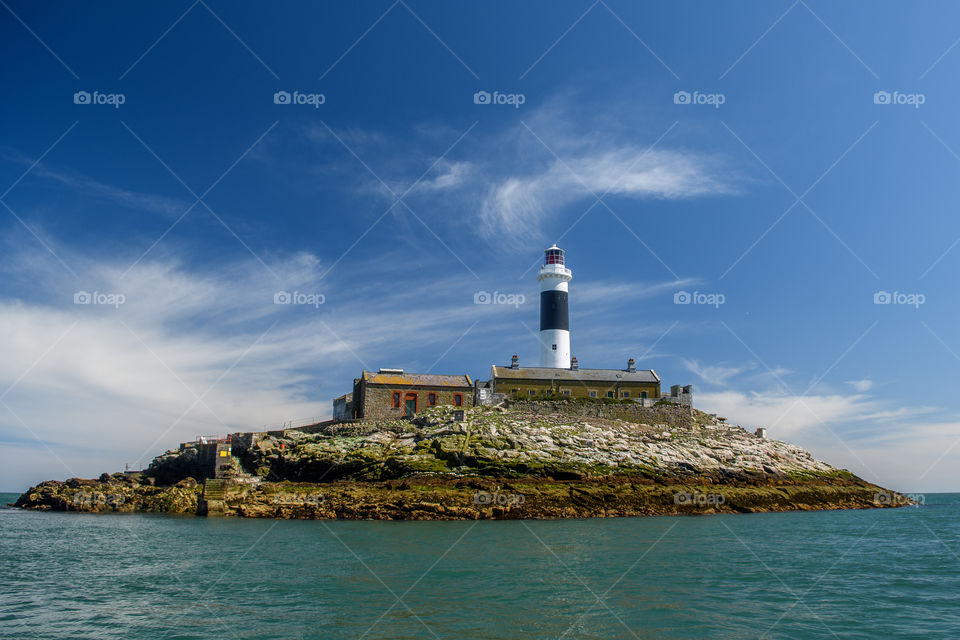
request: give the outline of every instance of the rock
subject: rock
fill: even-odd
[[[424,519],[450,518],[577,517],[689,512],[700,507],[723,511],[882,506],[873,498],[881,489],[816,459],[800,448],[773,440],[760,440],[740,427],[725,425],[700,412],[674,406],[643,407],[629,403],[612,404],[551,401],[465,409],[465,422],[455,423],[446,407],[429,408],[411,420],[363,421],[328,425],[305,432],[289,430],[246,440],[247,445],[236,447],[227,474],[233,476],[216,508],[224,514],[246,517]],[[101,512],[122,510],[196,513],[202,476],[196,443],[187,443],[156,458],[139,477],[102,474],[99,481],[75,478],[64,482],[47,482],[30,489],[17,502],[23,508]],[[678,512],[673,490],[695,493],[695,486],[702,495],[724,494],[725,504],[691,505]],[[505,487],[518,478],[537,495],[522,495]],[[473,501],[478,491],[487,491],[492,501],[483,505]],[[262,477],[259,485],[244,480]]]

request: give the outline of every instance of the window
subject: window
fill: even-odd
[[[564,396],[565,395],[569,396],[571,393],[570,389],[562,389],[561,392]]]
[[[612,391],[608,391],[606,395],[607,398],[614,398],[615,396],[614,392]]]
[[[622,393],[622,398],[628,398],[630,397],[630,393],[631,392],[625,391],[623,392]]]
[[[457,393],[455,394],[454,395],[454,402],[453,402],[455,406],[462,406],[462,394]]]
[[[642,391],[640,395],[641,398],[647,398],[648,396],[646,391]]]
[[[428,396],[428,405],[431,406],[436,406],[437,402],[437,394],[435,393],[429,393]]]
[[[597,391],[595,390],[589,390],[588,393],[590,398],[596,398],[597,396]]]
[[[556,344],[552,344],[552,349],[553,351],[557,351],[557,346]]]
[[[532,397],[536,396],[536,390],[531,390],[533,389],[529,390],[529,395]]]
[[[392,395],[392,404],[393,408],[400,408],[401,393],[395,390]]]

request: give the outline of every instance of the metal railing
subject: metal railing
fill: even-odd
[[[313,417],[307,418],[287,421],[279,425],[263,425],[263,431],[273,431],[277,430],[290,429],[318,424],[324,422],[329,421],[330,417]]]

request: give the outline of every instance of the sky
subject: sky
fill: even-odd
[[[630,356],[671,384],[694,384],[696,407],[809,449],[815,456],[886,487],[908,492],[960,490],[960,397],[950,391],[960,372],[960,305],[954,284],[960,263],[960,131],[955,114],[960,95],[960,10],[955,3],[780,1],[642,3],[617,1],[456,3],[407,0],[356,3],[244,2],[89,3],[1,0],[0,5],[0,431],[0,490],[19,491],[41,481],[137,467],[184,440],[330,416],[331,399],[348,391],[361,370],[387,367],[488,378],[491,364],[537,363],[537,267],[551,242],[565,248],[570,269],[571,350],[584,368],[623,368]]]

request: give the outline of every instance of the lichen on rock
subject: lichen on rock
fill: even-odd
[[[573,517],[888,506],[905,503],[889,492],[815,458],[806,451],[788,443],[758,437],[740,427],[688,407],[669,405],[644,407],[631,403],[550,400],[465,409],[463,421],[456,421],[453,407],[433,407],[410,419],[356,421],[270,434],[237,434],[230,463],[221,469],[226,489],[217,506],[223,514],[249,517],[426,519],[453,518]],[[196,445],[187,444],[158,456],[141,476],[105,475],[100,479],[42,483],[22,495],[16,506],[55,510],[196,512],[204,488],[196,483],[204,479]]]

